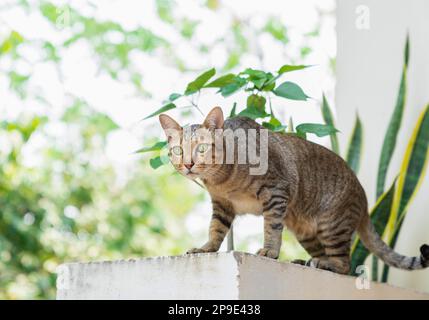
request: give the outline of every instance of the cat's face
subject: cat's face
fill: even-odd
[[[224,120],[222,111],[219,107],[215,107],[208,115],[203,124],[199,124],[182,127],[174,120],[170,117],[164,114],[160,115],[160,122],[167,136],[170,161],[178,172],[191,179],[208,177],[215,168],[215,158],[216,152],[214,134],[215,129],[222,129]]]

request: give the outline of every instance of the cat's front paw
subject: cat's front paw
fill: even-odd
[[[202,253],[206,252],[201,248],[193,248],[189,249],[186,253],[187,254],[191,254]]]
[[[190,254],[203,253],[216,252],[217,250],[213,248],[209,247],[203,247],[199,248],[193,248],[187,251],[186,254]]]
[[[263,248],[259,250],[258,250],[256,254],[262,256],[269,257],[267,258],[277,259],[279,254],[279,252],[275,250],[267,248]]]

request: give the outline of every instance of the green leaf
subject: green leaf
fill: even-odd
[[[421,113],[408,144],[401,168],[397,190],[392,208],[391,216],[387,225],[385,232],[389,238],[388,243],[393,249],[395,245],[404,220],[407,214],[409,204],[411,203],[426,175],[426,170],[429,160],[429,105]],[[386,282],[388,277],[389,269],[386,265],[383,270],[382,281]]]
[[[285,132],[285,130],[287,127],[286,125],[282,125],[282,124],[277,118],[273,117],[272,117],[269,122],[263,122],[262,125],[266,128],[274,132]]]
[[[180,31],[183,37],[189,40],[190,39],[192,38],[195,32],[196,28],[200,22],[200,21],[191,20],[187,18],[183,18],[181,22],[181,29]]]
[[[407,65],[408,65],[409,61],[410,51],[410,42],[409,35],[407,32],[406,42],[404,50],[404,64]]]
[[[225,86],[229,84],[234,82],[234,80],[236,77],[237,76],[231,73],[230,73],[216,79],[209,83],[204,86],[204,88],[220,88]]]
[[[206,83],[215,75],[216,71],[214,68],[211,69],[205,72],[200,75],[194,80],[188,84],[186,89],[185,91],[185,95],[189,95],[194,93],[198,91],[202,88],[203,88]]]
[[[176,93],[172,93],[171,95],[170,93],[169,100],[171,102],[172,102],[176,100],[181,97],[182,97],[182,94]]]
[[[265,71],[249,68],[248,68],[239,74],[245,74],[249,76],[250,77],[257,79],[263,78],[267,78],[267,74]]]
[[[303,123],[305,124],[301,124],[296,127],[296,132],[297,132],[299,136],[303,136],[304,138],[307,133],[311,133],[316,135],[319,137],[321,137],[329,135],[333,133],[338,132],[338,130],[334,128],[334,127],[330,125],[321,124],[307,123]]]
[[[223,97],[227,97],[237,92],[243,88],[246,85],[247,81],[247,80],[240,77],[235,77],[234,81],[224,86],[219,90],[221,93]]]
[[[173,103],[168,103],[153,113],[143,119],[144,120],[148,119],[149,118],[153,117],[169,110],[176,108],[176,105]]]
[[[350,140],[346,157],[346,161],[352,170],[356,173],[358,173],[359,169],[362,149],[362,145],[363,137],[361,121],[357,115],[354,128]]]
[[[156,0],[155,2],[156,6],[156,10],[158,15],[160,19],[166,22],[171,24],[175,21],[173,17],[174,3],[173,1],[163,0]]]
[[[325,95],[323,93],[322,113],[323,118],[326,124],[335,127],[334,118],[330,107]],[[338,138],[336,133],[334,133],[330,135],[331,145],[332,151],[333,151],[338,154],[339,154],[339,147]]]
[[[309,98],[300,87],[296,84],[292,82],[284,82],[275,89],[273,91],[275,95],[286,98],[292,100],[297,100],[304,101],[308,99],[306,98]]]
[[[259,118],[265,118],[271,115],[268,114],[263,110],[256,108],[246,108],[237,115],[247,117],[254,120],[255,120]]]
[[[294,71],[299,70],[301,70],[309,67],[311,66],[305,65],[284,65],[278,70],[278,74],[281,75],[285,73]]]
[[[156,169],[162,166],[163,165],[167,164],[169,160],[169,157],[164,155],[165,156],[158,156],[154,158],[150,159],[150,166],[154,169]]]
[[[289,39],[287,33],[287,29],[284,24],[280,19],[276,18],[269,18],[263,30],[268,33],[275,39],[285,44],[289,42]]]
[[[398,95],[395,108],[388,126],[383,143],[382,149],[379,162],[377,180],[376,193],[378,197],[384,190],[388,168],[396,145],[396,141],[402,120],[403,112],[406,103],[407,81],[407,73],[409,58],[409,36],[407,35],[404,51],[404,63]],[[378,276],[378,262],[376,258],[373,258],[373,280],[377,280]],[[388,268],[386,265],[383,271],[383,279],[387,278]],[[393,228],[391,221],[390,229]]]
[[[371,220],[378,234],[382,234],[385,226],[389,218],[393,202],[395,191],[395,187],[396,179],[387,192],[382,195],[377,201],[375,207],[370,211]],[[363,265],[370,252],[366,249],[362,243],[359,238],[356,238],[354,245],[352,246],[351,259],[351,275],[355,274],[355,271],[358,265]]]
[[[384,190],[387,173],[388,168],[396,145],[397,137],[401,124],[406,101],[407,83],[407,73],[409,50],[409,41],[407,36],[404,57],[404,63],[399,90],[396,102],[396,105],[390,120],[384,139],[381,153],[378,167],[377,184],[376,193],[378,197]]]
[[[238,103],[234,102],[233,107],[230,113],[229,118],[232,118],[236,116],[236,108],[237,104]]]
[[[429,105],[427,105],[420,115],[411,137],[408,143],[407,147],[401,167],[398,181],[398,185],[393,204],[392,211],[385,233],[390,242],[398,225],[404,218],[407,211],[408,207],[424,179],[429,156]]]
[[[55,23],[58,17],[59,13],[58,7],[55,6],[55,5],[48,3],[42,3],[40,6],[40,10],[44,17],[46,17],[50,22]]]
[[[9,131],[9,132],[16,131],[21,135],[24,141],[28,141],[32,135],[39,127],[43,125],[47,122],[47,118],[35,116],[28,121],[24,123],[20,123],[5,121],[1,121],[0,124],[0,128]]]
[[[266,98],[262,96],[254,94],[251,94],[247,99],[247,107],[250,108],[258,108],[262,110],[265,110]]]
[[[248,81],[252,82],[258,90],[262,89],[265,83],[273,78],[273,74],[267,73],[263,71],[249,68],[247,68],[247,69],[239,74],[243,75],[247,75],[248,77]]]
[[[401,169],[401,174],[398,181],[398,194],[400,191],[400,202],[398,211],[401,216],[399,218],[405,213],[409,204],[425,177],[425,171],[428,163],[429,153],[429,106],[428,104],[422,112],[416,125],[412,136],[409,141]]]
[[[108,133],[119,128],[119,127],[110,117],[105,114],[97,112],[93,112],[95,113],[87,121],[95,127],[93,128],[97,128],[97,133],[98,133],[106,137]]]
[[[272,91],[275,87],[275,79],[274,77],[268,81],[263,85],[262,90],[265,91]]]
[[[24,75],[14,72],[16,71],[12,71],[7,75],[9,75],[10,87],[13,90],[22,98],[26,97],[26,92],[25,87],[30,77],[29,75]]]
[[[147,152],[158,151],[162,149],[167,145],[167,141],[159,141],[154,144],[154,145],[147,147],[142,148],[134,152],[135,153],[143,153]]]
[[[230,70],[237,66],[240,62],[241,54],[240,50],[236,49],[237,50],[231,51],[230,50],[229,55],[227,60],[223,68],[225,70]]]
[[[7,53],[12,50],[16,49],[18,45],[22,43],[24,39],[21,34],[16,31],[12,31],[9,35],[3,42],[0,46],[0,54],[4,54]]]

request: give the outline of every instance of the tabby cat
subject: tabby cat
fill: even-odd
[[[425,244],[420,247],[421,257],[407,257],[394,252],[379,236],[369,218],[366,195],[356,176],[343,159],[324,147],[291,134],[268,132],[268,163],[266,173],[258,175],[249,174],[249,164],[234,163],[219,163],[213,160],[218,153],[225,159],[225,144],[220,148],[213,143],[202,142],[201,135],[211,135],[222,130],[253,129],[261,136],[263,127],[247,117],[237,117],[225,120],[220,107],[215,107],[209,113],[203,124],[190,126],[182,128],[177,122],[167,115],[163,114],[159,117],[161,125],[167,135],[170,159],[177,171],[192,180],[199,178],[210,194],[213,208],[209,231],[209,240],[200,248],[191,249],[187,253],[217,252],[236,216],[247,213],[264,216],[264,246],[256,254],[275,259],[279,256],[283,228],[286,227],[295,234],[300,243],[312,258],[308,261],[296,260],[295,262],[343,274],[350,273],[350,251],[352,235],[356,231],[367,248],[390,266],[408,270],[421,269],[429,266],[429,246]],[[189,142],[190,148],[184,148],[185,140]],[[238,149],[238,140],[234,139],[234,146]],[[263,148],[259,145],[257,152],[261,153]],[[237,151],[234,151],[234,159],[237,160]]]

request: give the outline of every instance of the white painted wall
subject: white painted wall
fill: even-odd
[[[337,0],[337,31],[338,35],[336,105],[338,117],[338,126],[342,133],[340,141],[344,153],[357,111],[363,122],[365,139],[361,170],[358,176],[366,189],[371,207],[374,203],[377,169],[382,142],[396,99],[403,60],[403,50],[407,29],[410,33],[411,51],[409,71],[408,99],[395,155],[391,164],[388,177],[389,185],[399,170],[406,145],[419,114],[424,106],[429,103],[429,1],[425,0]],[[398,252],[410,255],[417,255],[419,246],[423,243],[429,243],[429,175],[427,175],[418,195],[410,207],[396,248]],[[390,280],[392,284],[420,289],[429,292],[429,270],[414,272],[392,270]],[[357,9],[360,5],[368,6],[370,17],[370,30],[360,30],[356,27]]]
[[[137,260],[65,264],[60,267],[57,282],[57,299],[63,300],[74,299],[172,299],[176,300],[223,299],[387,299],[422,299],[429,300],[429,295],[381,284],[373,283],[363,286],[363,281],[354,277],[335,274],[331,272],[278,261],[267,258],[239,252],[216,253],[139,259]]]

